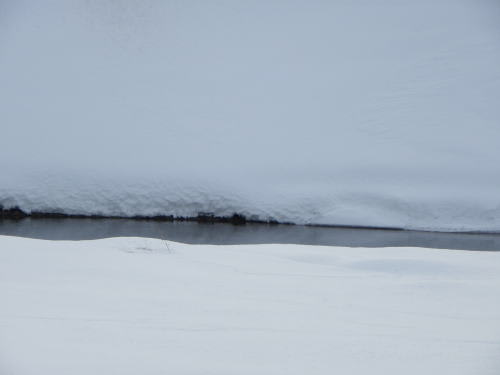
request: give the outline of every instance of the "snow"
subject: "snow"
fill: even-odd
[[[306,223],[375,226],[448,231],[500,231],[500,125],[500,4],[494,0],[392,1],[267,1],[263,2],[120,0],[8,0],[0,2],[0,172],[0,205],[5,208],[18,207],[27,212],[38,211],[126,216],[143,215],[195,216],[202,211],[224,216],[237,212],[256,219]]]
[[[497,374],[500,367],[500,265],[498,253],[404,248],[352,248],[293,245],[255,245],[225,246],[191,245],[144,238],[115,238],[90,241],[49,241],[0,236],[0,371],[1,375],[60,374],[288,374],[435,374],[478,375]]]

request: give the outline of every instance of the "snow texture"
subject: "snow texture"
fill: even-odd
[[[407,248],[379,249],[275,245],[217,246],[182,244],[142,238],[117,238],[93,241],[57,242],[0,236],[0,371],[2,375],[79,374],[241,374],[297,375],[409,374],[497,375],[500,369],[500,254],[495,252],[476,252]]]
[[[4,0],[0,2],[0,206],[18,207],[27,212],[38,211],[126,216],[143,215],[196,216],[200,211],[226,217],[236,212],[255,219],[310,223],[393,227],[450,231],[500,231],[500,2],[492,0],[350,1],[268,1]]]

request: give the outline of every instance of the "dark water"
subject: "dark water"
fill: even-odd
[[[367,229],[255,224],[236,226],[228,224],[201,224],[190,222],[165,222],[119,219],[35,219],[27,218],[22,220],[0,220],[0,235],[5,235],[54,240],[84,240],[123,236],[161,238],[173,241],[194,244],[247,244],[280,243],[360,247],[400,247],[409,246],[414,247],[469,250],[500,251],[500,234],[433,233],[429,232]]]

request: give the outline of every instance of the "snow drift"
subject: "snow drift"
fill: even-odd
[[[0,294],[3,298],[0,313],[0,371],[2,375],[173,374],[238,374],[245,375],[408,374],[498,375],[499,366],[500,270],[499,253],[437,250],[409,248],[378,249],[285,245],[216,246],[182,244],[142,238],[116,238],[93,241],[47,241],[0,236]]]
[[[203,211],[225,216],[238,212],[250,218],[305,223],[380,226],[436,230],[500,230],[500,5],[494,1],[447,0],[443,1],[268,1],[264,2],[198,1],[9,0],[0,2],[0,124],[2,144],[0,148],[0,204],[5,208],[18,207],[27,212],[36,211],[126,216],[141,215],[194,216]]]

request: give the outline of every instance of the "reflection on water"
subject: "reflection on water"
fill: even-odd
[[[0,220],[0,235],[6,235],[55,240],[83,240],[125,236],[161,238],[173,241],[194,244],[247,244],[280,243],[358,247],[413,247],[500,251],[500,234],[480,234],[446,233],[347,228],[252,224],[237,226],[226,224],[200,224],[192,222],[166,222],[119,219],[37,219],[27,218],[19,221],[9,220]]]

